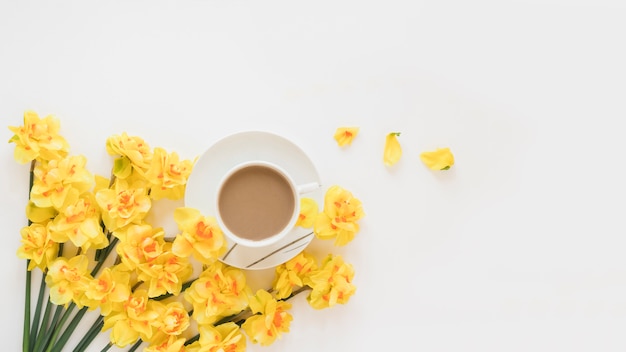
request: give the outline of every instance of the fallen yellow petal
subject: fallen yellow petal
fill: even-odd
[[[360,129],[357,127],[338,127],[334,135],[334,138],[337,142],[339,146],[350,145],[358,133]]]
[[[399,142],[397,138],[400,134],[400,132],[392,132],[387,134],[384,152],[383,160],[385,165],[389,166],[393,165],[399,161],[402,155],[402,149]]]
[[[434,151],[424,152],[420,154],[420,158],[425,165],[429,168],[433,170],[447,170],[455,163],[454,157],[449,148],[439,148]]]

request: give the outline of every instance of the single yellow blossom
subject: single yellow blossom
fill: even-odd
[[[135,185],[129,185],[126,180],[116,179],[113,189],[102,189],[96,193],[96,200],[102,211],[102,220],[109,231],[114,231],[130,224],[138,224],[144,219],[151,207],[151,202],[146,189]]]
[[[96,203],[93,193],[85,192],[74,203],[68,204],[60,212],[49,225],[49,229],[52,239],[56,242],[63,243],[69,240],[76,246],[86,250],[91,248],[100,249],[106,247],[109,242],[100,225],[100,211]]]
[[[317,265],[315,257],[305,252],[300,252],[298,255],[286,262],[276,267],[275,272],[275,276],[272,287],[276,297],[279,299],[283,299],[288,297],[293,293],[293,288],[304,286],[308,279],[308,275],[313,271],[317,269]]]
[[[246,284],[246,277],[243,271],[237,268],[228,266],[218,261],[206,268],[188,289],[184,293],[185,300],[193,305],[193,318],[200,324],[212,324],[222,317],[237,313],[246,308],[248,301],[249,289]]]
[[[109,155],[116,156],[121,156],[115,161],[114,170],[115,176],[123,179],[130,175],[132,171],[131,168],[142,173],[148,170],[152,159],[152,152],[150,146],[141,137],[135,136],[129,136],[125,131],[120,135],[111,135],[106,141],[106,149]]]
[[[39,164],[34,168],[34,182],[31,191],[31,200],[37,206],[42,208],[53,207],[57,210],[63,210],[66,204],[70,204],[75,202],[81,194],[89,190],[94,186],[95,182],[94,176],[85,168],[87,161],[86,157],[82,156],[72,156],[58,160],[52,160],[48,162]]]
[[[38,267],[43,271],[57,257],[58,249],[58,244],[51,239],[46,225],[34,223],[26,227],[23,227],[20,232],[22,245],[18,248],[17,255],[20,258],[30,260],[28,267],[28,271]]]
[[[190,278],[193,272],[193,268],[188,259],[177,256],[171,252],[171,243],[166,242],[162,247],[162,253],[152,260],[144,264],[139,265],[138,279],[150,285],[148,291],[149,297],[156,297],[168,293],[178,295],[182,290],[182,284]]]
[[[364,216],[361,201],[353,196],[352,193],[339,186],[335,185],[328,189],[325,195],[323,212],[319,213],[315,221],[314,230],[316,237],[324,240],[331,239],[335,239],[335,245],[339,246],[343,246],[352,241],[359,230],[359,224],[356,222]]]
[[[309,228],[313,226],[314,222],[319,211],[317,203],[313,199],[309,198],[303,197],[300,202],[300,213],[295,225],[305,228]]]
[[[453,155],[449,148],[439,148],[434,151],[424,152],[420,154],[420,158],[425,165],[432,170],[447,170],[454,165],[455,160]]]
[[[92,278],[88,272],[89,259],[84,255],[79,255],[68,259],[61,257],[58,258],[51,263],[45,279],[46,284],[50,287],[50,301],[57,305],[67,305],[70,301],[74,301],[79,307],[82,306],[81,301],[82,296],[87,289]]]
[[[271,294],[264,290],[258,290],[256,294],[250,300],[250,309],[255,314],[244,322],[241,327],[246,332],[252,343],[258,343],[262,346],[267,346],[271,344],[284,333],[289,332],[290,324],[292,320],[292,315],[287,311],[291,308],[291,304],[283,301],[278,301],[273,298]]]
[[[151,165],[145,175],[146,179],[151,183],[150,196],[156,200],[163,198],[177,200],[183,197],[187,180],[193,168],[193,162],[189,160],[179,160],[179,156],[176,152],[168,153],[162,148],[156,147],[154,151]]]
[[[108,316],[113,310],[113,304],[127,301],[131,293],[130,284],[130,273],[121,269],[119,265],[111,267],[105,267],[99,276],[91,280],[85,292],[83,305],[90,307],[92,309],[99,308],[101,316]]]
[[[181,335],[190,325],[190,320],[187,311],[181,302],[177,301],[174,301],[167,304],[159,303],[154,305],[154,310],[158,313],[158,317],[153,323],[153,324],[157,330],[167,335]]]
[[[391,166],[397,163],[400,159],[402,155],[402,149],[397,137],[400,136],[400,132],[392,132],[387,134],[386,139],[383,158],[384,164],[387,166]]]
[[[145,341],[151,339],[154,332],[154,328],[152,323],[158,319],[158,313],[154,308],[158,301],[150,300],[146,291],[142,289],[136,289],[121,306],[121,310],[113,312],[104,318],[103,332],[111,328],[110,341],[118,347],[124,347],[135,342],[140,338]]]
[[[68,155],[69,145],[65,139],[59,134],[60,126],[59,120],[54,115],[49,115],[41,120],[36,112],[28,110],[24,114],[24,125],[19,127],[10,126],[9,128],[14,134],[8,143],[15,143],[14,157],[17,162],[21,164],[27,163],[33,160],[45,161],[61,159]]]
[[[222,231],[219,227],[215,218],[211,216],[203,216],[198,209],[182,207],[174,210],[174,219],[181,233],[177,235],[174,241],[172,251],[177,255],[183,257],[187,257],[192,256],[203,264],[211,264],[221,255],[225,253],[227,244]]]
[[[337,304],[345,304],[355,292],[356,288],[352,283],[354,275],[354,271],[351,265],[344,262],[342,257],[338,255],[328,255],[322,262],[320,269],[312,273],[309,277],[312,290],[307,300],[312,307],[316,309],[321,309],[331,307]]]
[[[334,134],[334,138],[340,147],[341,146],[350,145],[358,133],[360,129],[357,127],[339,127]]]
[[[182,337],[171,335],[169,336],[167,335],[157,342],[153,342],[147,347],[142,351],[147,352],[188,352],[189,350],[185,346],[186,339]],[[226,350],[222,352],[227,352]]]
[[[154,228],[146,223],[138,225],[130,225],[123,231],[116,232],[113,234],[121,240],[115,248],[122,262],[128,270],[133,270],[146,265],[157,259],[164,251],[165,242],[164,237],[164,232],[162,228]]]
[[[198,325],[198,331],[200,336],[199,340],[187,346],[186,352],[216,352],[220,351],[225,352],[245,352],[246,348],[246,339],[239,328],[239,326],[232,322],[228,322],[217,326],[208,325]]]

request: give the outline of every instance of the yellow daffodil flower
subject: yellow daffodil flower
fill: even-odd
[[[81,194],[89,190],[94,186],[95,182],[94,176],[85,167],[88,160],[83,156],[70,156],[70,157],[58,160],[52,160],[48,162],[37,165],[34,170],[34,174],[35,178],[31,192],[31,200],[37,206],[42,208],[49,207],[53,207],[57,210],[63,210],[67,204],[71,204],[75,202]]]
[[[37,267],[44,271],[53,260],[57,257],[58,249],[58,243],[54,242],[50,237],[48,230],[46,226],[38,223],[34,223],[29,226],[22,228],[20,232],[22,245],[17,249],[17,257],[24,259],[29,259],[28,270],[31,270]]]
[[[108,240],[100,225],[100,212],[93,194],[86,192],[81,195],[74,204],[67,204],[54,219],[49,226],[51,237],[55,242],[63,243],[69,240],[76,246],[86,250],[90,248],[100,249],[108,246]]]
[[[190,278],[193,272],[193,268],[188,259],[177,256],[171,252],[172,244],[167,242],[163,246],[163,252],[151,261],[139,265],[138,279],[149,284],[148,293],[150,297],[157,297],[167,293],[177,295],[182,291],[182,284]]]
[[[158,318],[158,313],[154,308],[158,301],[150,300],[146,290],[140,289],[136,289],[121,306],[121,310],[113,312],[104,318],[103,332],[111,328],[110,339],[112,343],[121,348],[133,343],[140,338],[145,341],[150,340],[153,334],[153,324]]]
[[[360,129],[357,127],[339,127],[334,134],[334,138],[340,147],[350,145],[358,133]]]
[[[453,155],[449,148],[439,148],[434,151],[424,152],[420,154],[420,158],[425,165],[432,170],[447,170],[454,165],[455,160]]]
[[[246,332],[252,343],[258,343],[262,346],[266,346],[270,345],[284,333],[289,332],[290,324],[292,320],[292,315],[287,311],[291,308],[291,304],[283,301],[278,301],[273,298],[271,294],[264,290],[258,290],[255,295],[250,300],[250,309],[255,314],[244,322],[241,327]]]
[[[400,132],[392,132],[387,134],[386,139],[383,158],[384,164],[387,166],[391,166],[397,163],[400,159],[402,155],[402,149],[397,137],[400,136]]]
[[[164,237],[164,232],[162,228],[154,228],[146,223],[138,225],[131,225],[127,227],[125,231],[116,232],[113,234],[121,240],[115,248],[122,262],[128,270],[134,270],[140,268],[146,264],[156,260],[164,251],[165,242]]]
[[[233,267],[227,266],[220,262],[216,261],[204,270],[191,286],[184,293],[184,299],[193,305],[193,318],[200,324],[212,324],[222,317],[237,313],[246,308],[248,304],[248,299],[249,289],[246,284],[246,277],[242,270]]]
[[[102,211],[102,220],[109,231],[115,231],[130,224],[138,224],[144,219],[151,207],[151,202],[146,189],[140,186],[128,184],[126,180],[116,179],[113,189],[102,189],[96,193],[96,200]]]
[[[190,320],[187,311],[181,302],[175,301],[167,304],[155,304],[153,309],[158,313],[158,317],[153,325],[161,332],[167,335],[181,335],[190,325]]]
[[[175,335],[167,336],[155,343],[152,343],[144,349],[144,352],[189,352],[189,349],[185,345],[186,339]]]
[[[364,216],[361,201],[353,196],[352,193],[336,185],[329,188],[325,194],[324,207],[323,211],[319,213],[315,221],[314,230],[316,237],[324,240],[331,239],[335,239],[335,245],[339,246],[343,246],[352,241],[359,230],[359,226],[357,222]]]
[[[130,272],[121,270],[119,265],[112,267],[105,267],[97,278],[91,279],[85,292],[83,304],[93,309],[99,308],[101,316],[107,316],[112,312],[114,304],[124,302],[129,298],[131,292],[130,285]]]
[[[111,135],[106,141],[106,149],[109,155],[122,157],[115,162],[114,174],[119,178],[126,178],[131,172],[130,167],[142,173],[148,170],[150,166],[153,154],[149,145],[141,137],[135,136],[129,136],[125,131],[120,135]]]
[[[317,265],[315,257],[305,252],[300,252],[298,255],[286,262],[276,267],[275,272],[275,276],[272,287],[276,298],[282,299],[289,297],[293,293],[293,288],[304,286],[309,274],[313,271],[317,269]]]
[[[352,282],[354,275],[354,271],[351,265],[344,262],[342,257],[338,255],[328,255],[322,262],[320,269],[314,272],[309,276],[310,280],[311,293],[307,298],[308,303],[315,309],[322,309],[334,306],[336,304],[345,304],[354,293],[356,289]]]
[[[314,199],[302,197],[300,203],[300,213],[295,226],[299,226],[305,228],[309,228],[313,226],[316,217],[319,211],[317,204]]]
[[[235,352],[246,352],[246,339],[240,330],[238,325],[232,322],[228,322],[217,326],[207,325],[198,325],[199,340],[187,346],[185,352],[210,352],[214,351]]]
[[[79,255],[68,259],[60,257],[55,260],[50,264],[48,272],[45,279],[46,283],[50,288],[50,301],[55,304],[60,305],[66,305],[73,300],[80,307],[80,299],[87,289],[92,279],[88,272],[89,259],[84,255]]]
[[[211,216],[203,216],[198,209],[181,207],[174,210],[174,219],[181,233],[177,235],[174,241],[172,251],[177,255],[183,257],[188,257],[192,255],[196,259],[201,262],[207,264],[211,264],[221,255],[226,251],[227,244],[223,234],[217,223],[217,220]]]
[[[179,160],[178,154],[174,152],[169,154],[162,148],[155,148],[154,151],[151,165],[145,175],[146,179],[150,182],[151,186],[150,196],[156,200],[163,198],[175,200],[182,199],[184,192],[187,180],[193,168],[193,162],[189,160]]]
[[[17,162],[21,164],[27,163],[33,160],[45,161],[61,159],[67,156],[69,149],[69,145],[65,139],[59,134],[60,127],[60,123],[58,119],[52,115],[48,115],[44,119],[40,119],[37,113],[33,111],[25,111],[23,120],[25,125],[18,127],[8,127],[14,134],[8,143],[15,143],[14,157]]]

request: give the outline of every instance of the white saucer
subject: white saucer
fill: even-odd
[[[184,200],[185,206],[197,209],[205,216],[216,216],[215,208],[218,183],[225,173],[237,164],[252,160],[263,160],[277,164],[287,171],[293,178],[296,184],[302,184],[315,182],[322,185],[319,175],[314,165],[307,155],[297,145],[283,137],[272,133],[260,131],[247,131],[230,135],[217,141],[199,157],[187,182]],[[229,265],[243,269],[256,270],[267,269],[282,264],[297,255],[310,243],[314,236],[311,228],[295,227],[287,236],[277,243],[271,246],[260,248],[247,247],[236,244],[228,239],[228,248],[226,254],[219,258],[223,262]],[[323,186],[307,194],[305,197],[314,199],[321,208],[323,204]]]

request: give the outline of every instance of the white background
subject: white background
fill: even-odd
[[[192,159],[218,139],[239,130],[269,130],[296,141],[313,159],[325,184],[340,184],[362,200],[366,214],[357,238],[346,247],[334,250],[355,266],[357,292],[347,305],[317,312],[300,297],[294,300],[292,331],[268,349],[249,344],[249,351],[333,351],[388,350],[397,345],[403,351],[626,351],[625,179],[623,121],[626,116],[626,4],[618,1],[404,1],[293,1],[19,1],[0,1],[0,120],[4,126],[21,124],[25,109],[58,116],[73,154],[84,154],[92,172],[108,176],[112,162],[103,145],[107,137],[124,131]],[[16,257],[27,194],[28,168],[13,161],[13,144],[0,143],[2,238],[0,262],[2,344],[5,351],[20,350],[25,263]],[[455,153],[457,164],[447,172],[431,172],[419,161],[420,152],[446,146]],[[382,164],[384,136],[398,130],[405,155],[390,169]],[[350,148],[339,148],[332,138],[335,127],[355,125],[362,130]],[[0,139],[7,141],[12,135],[5,126]],[[98,352],[106,342],[106,335],[92,349]]]

